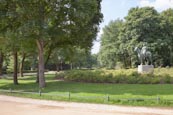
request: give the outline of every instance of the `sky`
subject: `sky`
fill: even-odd
[[[104,16],[103,22],[100,25],[100,32],[98,33],[97,40],[95,41],[91,51],[93,55],[99,52],[100,46],[100,42],[99,42],[101,34],[103,33],[102,30],[103,27],[108,24],[111,20],[122,19],[126,16],[127,16],[129,9],[131,9],[133,7],[142,7],[149,6],[153,7],[159,12],[160,12],[169,8],[173,8],[173,0],[102,0],[101,7],[102,5],[102,9],[101,10]]]

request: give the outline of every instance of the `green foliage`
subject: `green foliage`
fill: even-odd
[[[101,37],[101,48],[99,53],[98,60],[100,63],[102,67],[113,68],[117,66],[122,66],[125,68],[129,68],[136,67],[139,63],[136,55],[133,49],[137,46],[141,48],[144,43],[148,46],[149,50],[152,52],[152,56],[155,67],[162,66],[168,66],[172,65],[173,61],[173,49],[172,45],[173,41],[172,40],[173,36],[172,32],[173,28],[173,17],[173,10],[171,9],[166,10],[161,13],[158,13],[154,8],[150,7],[143,7],[141,8],[137,7],[135,8],[131,8],[128,13],[128,14],[124,19],[124,21],[114,20],[116,21],[111,21],[108,25],[104,27],[102,36]]]
[[[167,59],[167,64],[169,61],[170,65],[173,65],[173,30],[172,32],[173,28],[173,9],[169,9],[167,10],[162,12],[161,15],[162,21],[161,25],[164,30],[163,34],[164,34],[165,39],[163,40],[167,43],[165,45],[166,49],[164,53],[168,52],[166,53],[168,54],[164,57]]]
[[[14,71],[13,64],[14,66],[14,61],[12,56],[10,56],[8,61],[7,70],[6,69],[7,73],[12,73]]]
[[[0,18],[3,20],[0,20],[0,38],[7,42],[6,46],[10,51],[15,53],[21,49],[22,54],[23,53],[35,51],[36,47],[32,44],[37,43],[39,62],[38,60],[39,69],[40,87],[45,87],[44,72],[44,58],[43,54],[45,53],[44,48],[49,48],[51,45],[51,50],[56,48],[58,46],[62,48],[68,45],[73,46],[81,47],[87,49],[87,50],[91,48],[93,40],[95,40],[99,28],[98,26],[101,21],[103,17],[101,11],[101,0],[94,0],[90,1],[82,0],[75,1],[69,0],[59,0],[61,1],[53,0],[49,1],[45,0],[39,0],[41,1],[35,0],[10,0],[6,1],[2,0],[0,2]],[[5,34],[5,37],[1,35]],[[16,68],[18,66],[13,66]],[[50,45],[46,47],[46,45]]]
[[[119,48],[120,43],[119,40],[118,36],[119,36],[120,29],[122,25],[122,21],[120,20],[114,20],[116,21],[111,21],[107,27],[106,25],[103,29],[103,34],[101,36],[101,46],[99,54],[98,59],[99,62],[102,67],[113,68],[115,68],[116,64],[116,62],[120,60],[120,58],[119,53],[121,52]]]
[[[71,70],[73,71],[68,71],[63,73],[63,76],[61,72],[60,75],[56,74],[59,76],[63,77],[66,81],[86,82],[95,83],[115,83],[132,84],[168,84],[173,83],[173,76],[172,78],[169,74],[163,73],[165,74],[139,74],[133,70],[113,70],[115,71],[109,70],[75,70]]]
[[[86,49],[78,47],[67,46],[63,48],[57,48],[53,50],[50,56],[49,63],[50,64],[55,64],[60,65],[60,63],[65,63],[70,65],[71,67],[71,69],[82,68],[92,68],[93,64],[95,66],[97,66],[97,59],[96,55],[92,55],[90,51],[87,50],[89,49]]]
[[[20,34],[26,38],[33,39],[33,38],[37,39],[41,39],[45,42],[51,42],[52,40],[52,44],[61,45],[77,45],[86,48],[88,48],[92,46],[92,42],[96,37],[97,32],[99,23],[102,21],[102,14],[100,11],[100,0],[86,1],[85,0],[71,1],[67,0],[59,1],[54,0],[50,1],[39,1],[32,0],[28,1],[15,1],[15,4],[17,4],[16,13],[20,16],[18,20],[20,20],[21,24],[19,28],[20,32]]]
[[[132,8],[129,12],[127,16],[125,18],[126,21],[125,22],[123,30],[124,31],[125,39],[128,40],[134,39],[138,41],[138,42],[142,42],[153,43],[159,37],[160,33],[158,33],[159,31],[159,27],[160,21],[158,12],[153,8],[148,7],[140,8],[136,7],[138,8]]]

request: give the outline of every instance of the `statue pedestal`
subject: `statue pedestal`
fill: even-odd
[[[152,74],[154,71],[154,66],[152,65],[138,65],[138,73],[147,74]]]

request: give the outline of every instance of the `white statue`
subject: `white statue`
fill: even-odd
[[[140,60],[141,65],[148,63],[146,64],[152,64],[152,55],[150,51],[149,52],[146,46],[143,46],[141,50],[137,47],[135,47],[134,51],[137,52],[139,60]]]

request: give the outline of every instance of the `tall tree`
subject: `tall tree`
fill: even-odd
[[[77,45],[86,48],[90,48],[92,45],[92,41],[96,38],[96,34],[98,30],[98,26],[102,19],[102,15],[100,11],[100,4],[101,0],[94,0],[90,1],[82,0],[75,1],[67,0],[58,0],[60,1],[54,0],[50,1],[46,0],[26,0],[24,1],[18,0],[14,1],[16,5],[13,10],[17,12],[18,16],[16,21],[20,21],[20,27],[18,27],[19,32],[24,38],[28,38],[28,39],[32,38],[36,42],[38,50],[39,64],[39,85],[41,88],[46,86],[45,82],[44,73],[44,49],[45,45],[49,42],[55,42],[60,44],[64,44]]]
[[[167,57],[169,57],[169,62],[172,67],[173,65],[173,9],[169,9],[167,10],[166,10],[161,13],[162,23],[161,22],[162,30],[163,30],[162,33],[164,34],[165,40],[167,43],[165,46],[166,47],[169,49],[165,52],[170,51],[167,53],[169,53]]]
[[[18,38],[18,27],[19,27],[21,23],[20,24],[19,16],[16,10],[17,9],[17,5],[16,1],[10,0],[4,0],[0,1],[1,10],[1,14],[4,14],[2,15],[1,16],[2,20],[1,21],[1,36],[2,34],[5,42],[6,49],[7,47],[6,52],[7,50],[7,49],[11,52],[13,56],[14,61],[13,72],[13,78],[14,84],[18,84],[17,75],[17,67],[18,63],[17,65],[18,58],[17,54],[20,42],[20,40]]]
[[[105,67],[111,68],[115,68],[116,64],[116,62],[118,62],[119,55],[118,55],[120,51],[119,48],[120,43],[119,40],[118,35],[119,37],[120,30],[123,23],[122,20],[118,20],[120,19],[113,21],[112,21],[106,26],[103,28],[103,34],[101,36],[101,46],[98,58],[101,65]]]
[[[7,7],[7,2],[5,1],[0,1],[0,42],[1,40],[0,45],[0,75],[2,75],[3,60],[3,52],[5,39],[4,34],[6,30],[7,25],[6,14],[7,10],[6,7],[7,9],[6,5]]]
[[[130,9],[130,10],[128,14],[125,18],[125,22],[120,33],[120,38],[123,44],[125,45],[123,45],[128,53],[129,58],[126,59],[130,59],[134,54],[134,47],[137,46],[141,47],[143,43],[148,43],[148,44],[151,48],[152,52],[159,52],[158,54],[154,53],[153,54],[154,60],[158,60],[158,58],[161,54],[160,53],[160,42],[158,41],[162,41],[164,40],[163,38],[162,31],[160,25],[161,21],[159,13],[153,8],[151,7],[145,7],[141,8],[137,7]],[[131,60],[133,61],[133,57]]]
[[[18,75],[18,56],[19,48],[21,43],[19,37],[18,39],[18,35],[15,31],[11,31],[11,30],[7,32],[6,35],[6,41],[7,39],[6,43],[6,47],[7,49],[5,50],[11,52],[11,54],[13,57],[13,65],[14,63],[13,68],[13,80],[15,85],[19,84],[18,83],[18,77],[17,79]]]
[[[20,58],[19,59],[20,63],[19,61],[19,68],[20,76],[23,77],[24,76],[23,73],[24,65],[26,57],[27,58],[37,54],[36,48],[37,49],[35,42],[31,39],[20,38],[19,54]]]
[[[173,33],[172,34],[173,26],[173,13],[172,9],[169,9],[161,13],[158,13],[154,8],[150,7],[145,7],[141,8],[138,7],[130,9],[128,14],[125,18],[120,27],[119,26],[115,26],[116,22],[110,22],[108,26],[106,26],[103,30],[103,34],[101,37],[101,50],[100,50],[98,59],[104,67],[110,67],[115,65],[115,62],[119,62],[123,63],[124,67],[133,67],[137,65],[138,65],[137,58],[135,54],[134,49],[136,46],[141,47],[145,44],[149,46],[149,50],[151,50],[154,64],[156,66],[163,66],[172,65],[173,57],[173,43],[172,39]],[[115,31],[117,30],[117,27],[119,31]]]

